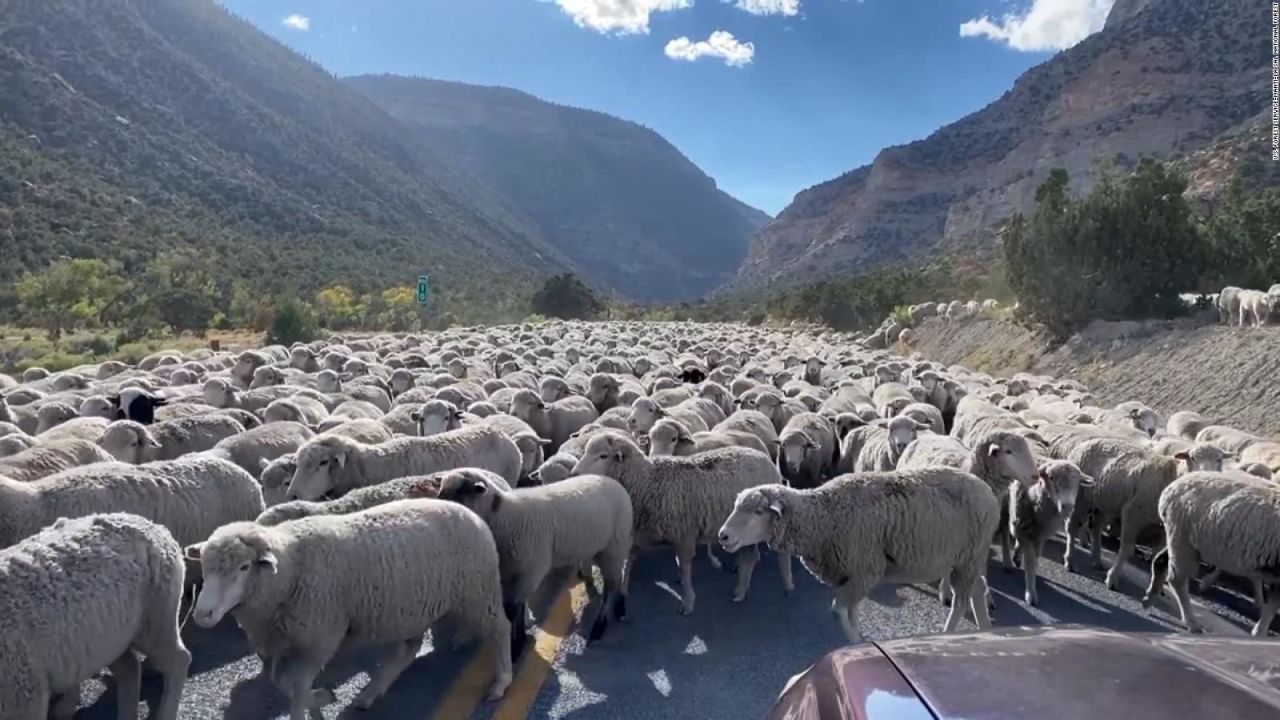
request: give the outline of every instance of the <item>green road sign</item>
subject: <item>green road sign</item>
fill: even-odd
[[[424,305],[428,303],[429,297],[429,278],[425,275],[420,275],[417,279],[417,299],[418,303]]]

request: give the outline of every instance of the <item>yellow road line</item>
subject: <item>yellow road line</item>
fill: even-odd
[[[483,646],[476,650],[465,668],[458,674],[445,697],[432,716],[433,720],[462,720],[470,717],[483,700],[488,689],[493,681],[493,654],[490,641],[486,641]]]
[[[589,601],[585,585],[579,581],[560,595],[545,620],[538,628],[532,651],[527,653],[517,669],[512,683],[493,716],[493,720],[525,720],[534,703],[543,684],[550,673],[559,649],[577,617]]]

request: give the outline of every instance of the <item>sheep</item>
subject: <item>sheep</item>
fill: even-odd
[[[610,430],[593,435],[584,448],[582,457],[572,470],[573,475],[604,475],[618,480],[631,496],[636,518],[633,534],[636,551],[660,544],[671,544],[675,549],[681,572],[681,615],[693,613],[696,597],[692,581],[692,562],[698,545],[714,541],[718,528],[732,508],[733,499],[742,489],[780,481],[777,468],[767,455],[743,448],[729,448],[711,451],[692,457],[647,457],[625,433]],[[758,560],[758,548],[743,546],[738,557],[739,577],[733,600],[740,603],[745,599],[754,566]],[[789,556],[779,556],[784,588],[789,593],[794,588]],[[629,562],[623,592],[630,582],[634,562]]]
[[[821,483],[834,469],[839,457],[839,443],[831,423],[827,418],[816,413],[802,413],[792,417],[779,436],[780,450],[780,463],[782,474],[792,486],[801,488],[814,487]]]
[[[1251,631],[1254,636],[1265,637],[1280,604],[1280,575],[1276,572],[1280,553],[1280,489],[1268,481],[1242,473],[1193,472],[1186,474],[1166,487],[1159,498],[1158,514],[1166,529],[1168,545],[1152,562],[1152,577],[1143,602],[1147,607],[1162,588],[1167,574],[1182,621],[1190,632],[1200,632],[1189,597],[1189,586],[1202,561],[1224,571],[1249,579],[1262,586],[1262,591],[1256,599],[1259,604],[1259,619]]]
[[[77,517],[104,512],[131,512],[165,526],[181,544],[204,540],[221,524],[258,517],[264,508],[259,484],[245,471],[222,459],[197,455],[138,466],[115,462],[102,462],[73,468],[27,483],[0,478],[0,547],[8,547],[61,517]]]
[[[526,484],[532,475],[543,463],[545,458],[544,447],[550,442],[539,437],[528,424],[516,417],[505,414],[496,414],[482,421],[505,433],[516,445],[520,452],[522,459],[519,484]]]
[[[269,460],[264,458],[260,461],[261,469],[258,478],[263,494],[264,503],[267,508],[271,508],[285,502],[287,486],[297,468],[296,452],[290,452]]]
[[[428,629],[447,615],[494,644],[496,677],[488,696],[499,699],[511,681],[510,624],[503,613],[496,547],[489,531],[475,514],[453,503],[430,499],[397,501],[351,514],[308,517],[271,527],[249,522],[232,523],[218,529],[206,542],[187,546],[186,557],[200,562],[205,582],[194,605],[193,618],[199,627],[212,627],[230,612],[260,656],[276,665],[276,681],[290,698],[290,719],[302,720],[334,699],[331,691],[312,689],[316,677],[341,646],[376,645],[384,657],[352,704],[367,710],[412,662]]]
[[[1211,424],[1207,419],[1197,413],[1189,411],[1181,411],[1171,414],[1166,423],[1166,431],[1171,435],[1178,436],[1190,441],[1194,441],[1201,430]]]
[[[405,499],[438,497],[442,472],[429,475],[404,477],[355,490],[337,499],[317,502],[298,500],[281,503],[267,508],[255,521],[260,525],[276,525],[291,520],[318,515],[348,514],[379,505]],[[448,472],[469,474],[486,478],[496,485],[507,487],[506,482],[500,477],[487,471],[473,468],[465,468]]]
[[[484,478],[461,472],[446,472],[440,478],[439,498],[460,503],[475,512],[488,524],[498,548],[504,607],[512,626],[512,656],[517,659],[522,653],[526,638],[527,599],[555,568],[584,568],[593,562],[600,567],[604,584],[600,605],[588,637],[588,643],[603,638],[611,609],[619,622],[625,614],[626,591],[622,586],[624,567],[632,546],[633,508],[629,494],[615,479],[597,475],[578,475],[552,485],[512,490],[486,482]]]
[[[405,476],[426,474],[459,467],[477,467],[495,472],[511,484],[517,483],[522,463],[519,448],[505,434],[490,425],[480,424],[426,438],[416,437],[400,438],[370,446],[340,436],[319,436],[305,443],[297,452],[297,468],[287,490],[288,499],[317,500],[329,494],[339,496],[354,489]]]
[[[765,446],[771,458],[777,460],[779,452],[779,440],[777,431],[768,417],[756,410],[742,409],[736,411],[723,421],[711,428],[711,432],[746,432],[756,435]]]
[[[1154,438],[1159,429],[1159,419],[1154,410],[1147,406],[1135,401],[1118,404],[1112,411],[1104,413],[1100,423],[1105,428],[1119,430],[1136,430],[1149,438]]]
[[[765,542],[776,551],[800,556],[803,565],[819,581],[836,589],[832,607],[849,642],[861,642],[856,610],[864,597],[880,582],[901,584],[926,582],[947,576],[959,599],[967,597],[979,630],[991,627],[985,599],[985,574],[988,548],[1000,519],[999,503],[981,479],[951,468],[932,467],[905,471],[845,474],[813,489],[799,490],[776,484],[742,490],[718,533],[721,546],[729,552],[754,543]],[[953,603],[943,631],[957,630],[965,603]]]
[[[917,438],[920,431],[929,429],[912,418],[895,417],[887,421],[883,420],[850,431],[842,441],[836,473],[868,471],[887,471],[895,468],[903,451]]]
[[[561,451],[546,459],[535,471],[531,473],[529,478],[532,483],[542,485],[558,482],[570,476],[579,459],[576,455]]]
[[[691,433],[679,423],[669,418],[661,418],[650,430],[648,434],[649,456],[687,456],[714,449],[729,447],[741,447],[754,449],[769,455],[769,450],[755,433],[735,430],[717,430],[695,433]]]
[[[935,406],[925,403],[912,403],[904,408],[898,415],[911,418],[927,426],[933,432],[937,434],[946,434],[946,429],[944,419],[940,410]]]
[[[1243,290],[1239,296],[1239,326],[1244,327],[1251,325],[1258,327],[1263,327],[1267,325],[1271,313],[1274,300],[1270,295],[1258,290]]]
[[[1066,523],[1073,515],[1080,488],[1092,488],[1095,482],[1075,465],[1067,461],[1053,460],[1040,467],[1035,482],[1013,482],[1008,489],[1009,517],[1007,535],[1014,539],[1014,552],[1020,559],[1025,576],[1024,600],[1028,606],[1038,605],[1037,574],[1038,560],[1043,553],[1044,543],[1058,532],[1066,529]]]
[[[94,463],[110,461],[114,459],[108,452],[92,442],[79,439],[71,439],[49,442],[39,443],[27,449],[0,459],[0,476],[21,482],[31,482],[68,469]]]
[[[1236,469],[1263,479],[1269,480],[1273,479],[1274,473],[1270,467],[1260,463],[1240,464]]]
[[[22,452],[36,445],[38,440],[30,436],[22,433],[17,433],[8,435],[0,436],[0,458],[8,457]]]
[[[1227,452],[1238,454],[1242,452],[1251,445],[1262,440],[1256,435],[1223,425],[1210,425],[1201,429],[1196,435],[1194,439],[1196,443],[1207,443],[1215,445]]]
[[[585,398],[575,396],[547,404],[533,390],[521,389],[512,397],[510,414],[524,421],[542,438],[550,441],[547,449],[553,453],[558,451],[560,447],[572,434],[588,424],[596,420],[599,416],[591,402]]]
[[[1241,294],[1245,291],[1240,287],[1228,286],[1220,291],[1215,302],[1219,315],[1219,322],[1229,326],[1241,316]]]
[[[417,436],[426,437],[449,431],[459,429],[466,424],[474,423],[477,418],[469,417],[452,402],[436,398],[426,401],[418,411],[414,412],[411,416],[417,424]]]
[[[1177,460],[1157,455],[1139,446],[1118,440],[1102,438],[1087,441],[1074,449],[1067,458],[1094,480],[1094,486],[1082,491],[1069,527],[1069,536],[1074,536],[1088,518],[1092,525],[1090,549],[1094,566],[1101,567],[1101,533],[1112,521],[1118,519],[1121,524],[1120,545],[1113,565],[1106,575],[1106,587],[1113,590],[1117,587],[1125,564],[1132,556],[1139,534],[1144,530],[1158,523],[1157,506],[1161,491],[1177,478]],[[1064,562],[1069,571],[1073,545],[1068,542],[1068,551]]]
[[[184,566],[181,547],[165,529],[133,514],[113,513],[75,519],[64,518],[18,544],[0,552],[0,636],[3,640],[6,671],[0,679],[0,710],[7,719],[43,719],[51,715],[69,718],[80,696],[80,683],[109,666],[116,681],[117,717],[136,718],[141,688],[141,670],[137,653],[145,654],[148,665],[163,674],[164,688],[158,704],[148,716],[159,720],[176,720],[191,657],[179,634],[179,606],[184,590]]]
[[[207,454],[228,460],[251,474],[259,474],[264,460],[270,461],[288,453],[295,452],[302,444],[315,436],[315,432],[303,424],[292,422],[280,422],[259,426],[220,441]]]
[[[318,434],[326,436],[336,435],[348,438],[366,444],[374,444],[391,440],[395,436],[380,420],[362,419],[355,419],[326,427]]]
[[[288,421],[300,422],[311,426],[315,426],[324,421],[329,414],[323,403],[313,398],[300,394],[275,400],[268,404],[262,414],[265,423]]]
[[[74,407],[64,402],[56,401],[51,401],[43,404],[37,409],[37,427],[36,434],[42,434],[59,425],[79,416],[79,411]]]
[[[889,382],[878,385],[872,393],[873,402],[879,416],[885,418],[891,418],[896,416],[908,406],[916,402],[914,397],[905,386],[895,382]]]
[[[98,442],[116,460],[135,464],[174,459],[187,454],[211,449],[223,440],[244,432],[244,427],[231,417],[219,415],[208,415],[165,421],[147,426],[128,420],[118,420],[107,427]]]
[[[14,391],[4,395],[0,395],[0,421],[16,425],[26,434],[33,435],[37,433],[39,422],[36,409],[28,405],[17,404],[17,400],[13,397],[18,391]]]
[[[637,436],[647,434],[657,421],[662,418],[670,418],[675,420],[691,432],[706,432],[710,427],[700,414],[691,409],[682,407],[664,408],[652,399],[646,397],[636,399],[631,406],[631,411],[628,421],[629,429]]]

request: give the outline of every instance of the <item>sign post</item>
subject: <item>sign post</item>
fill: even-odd
[[[417,303],[424,306],[428,304],[429,298],[429,279],[427,275],[419,275],[417,278]]]

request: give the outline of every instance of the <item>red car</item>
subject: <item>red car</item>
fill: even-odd
[[[954,634],[900,639],[854,646],[832,652],[787,684],[767,720],[1014,720],[1033,717],[1048,720],[1167,720],[1175,718],[1260,720],[1280,717],[1280,643],[1266,640],[1205,636],[1126,633],[1070,626],[1022,628],[972,634]]]

